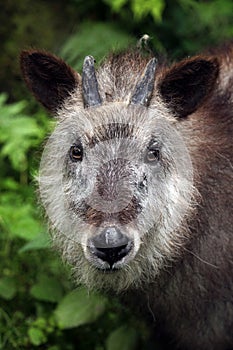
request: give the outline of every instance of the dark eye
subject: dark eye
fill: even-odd
[[[75,146],[71,146],[69,154],[70,156],[71,161],[73,162],[77,162],[82,161],[83,155],[83,149],[81,145],[73,145]]]
[[[155,164],[160,160],[160,151],[159,149],[154,147],[149,147],[151,148],[148,148],[145,158],[146,163]]]

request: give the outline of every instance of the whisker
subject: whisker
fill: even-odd
[[[207,265],[208,265],[214,268],[219,269],[219,268],[218,266],[211,263],[205,260],[188,249],[184,247],[182,248],[191,254],[195,257],[200,261]]]

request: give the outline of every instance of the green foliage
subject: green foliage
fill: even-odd
[[[0,97],[0,129],[1,127],[0,141],[3,145],[1,152],[1,157],[8,156],[12,165],[15,170],[24,171],[28,168],[27,159],[27,151],[33,147],[37,147],[39,142],[44,136],[43,130],[39,126],[35,119],[26,116],[23,112],[25,110],[26,104],[24,101],[17,102],[13,104],[9,105],[6,104],[7,97],[4,93]]]
[[[53,302],[55,303],[60,301],[63,295],[63,289],[60,282],[57,278],[49,276],[43,275],[41,275],[37,283],[35,283],[32,287],[30,291],[30,293],[35,299],[48,302]]]
[[[138,348],[138,334],[136,330],[136,329],[131,327],[127,324],[122,326],[118,328],[110,334],[107,340],[106,345],[106,350],[133,350]]]
[[[67,295],[64,298],[59,304],[55,312],[55,314],[58,324],[61,329],[65,329],[72,328],[94,322],[102,315],[105,310],[106,301],[104,297],[95,293],[88,293],[88,295],[86,290],[82,288],[71,292]]]
[[[32,345],[38,346],[47,342],[47,338],[44,332],[39,328],[34,327],[30,327],[28,331],[28,335]]]
[[[214,46],[227,40],[232,39],[233,33],[233,2],[229,0],[195,1],[197,0],[176,0],[167,7],[167,19],[165,16],[163,27],[165,36],[165,40],[170,32],[170,40],[168,37],[168,42],[171,47],[170,48],[176,55],[181,56],[185,54],[193,54],[200,50]]]
[[[129,3],[131,9],[135,16],[136,21],[137,20],[141,20],[144,16],[145,18],[150,13],[153,17],[155,21],[160,21],[162,17],[162,13],[164,9],[165,5],[165,1],[163,0],[103,0],[110,6],[111,6],[114,11],[119,12],[122,10],[122,7]]]
[[[4,230],[13,236],[23,238],[26,240],[30,240],[36,237],[42,230],[42,226],[41,222],[37,219],[37,210],[34,206],[30,201],[25,202],[25,197],[17,192],[8,192],[10,193],[3,192],[0,199],[0,223]],[[14,206],[14,210],[12,210],[12,206]]]
[[[9,300],[13,299],[16,293],[16,283],[14,279],[14,278],[6,276],[0,279],[0,297],[5,298],[3,299]]]
[[[134,31],[138,38],[145,33],[151,36],[155,52],[161,51],[168,52],[173,56],[171,58],[192,54],[205,48],[213,46],[223,41],[232,39],[233,33],[233,2],[230,0],[215,0],[211,1],[197,0],[176,0],[172,1],[164,0],[102,0],[110,6],[113,12],[118,14],[119,18],[124,24],[129,31]],[[129,21],[130,16],[133,16],[133,21]]]
[[[25,244],[23,246],[19,251],[19,253],[22,253],[33,250],[37,250],[50,247],[50,241],[47,233],[43,232],[38,234],[37,233],[36,237],[31,240]]]
[[[0,57],[0,76],[1,88],[4,83],[4,89],[0,89],[0,91],[5,91],[10,94],[10,98],[19,99],[25,96],[25,89],[20,88],[20,75],[18,61],[19,52],[23,49],[30,47],[40,47],[49,50],[55,50],[56,46],[64,40],[70,30],[76,22],[75,16],[72,21],[67,21],[65,26],[61,25],[62,20],[64,22],[71,11],[75,15],[75,11],[68,6],[64,6],[63,0],[57,0],[56,4],[52,1],[36,0],[38,1],[25,0],[21,0],[16,4],[14,0],[8,0],[6,1],[1,1],[0,22],[0,34],[1,38],[0,43],[0,49],[3,54]]]
[[[164,9],[165,5],[165,4],[164,0],[138,0],[133,0],[132,3],[132,10],[135,15],[136,19],[140,20],[141,19],[149,14],[151,14],[153,17],[155,21],[161,21],[162,17],[162,13]]]
[[[132,37],[123,31],[116,27],[113,23],[93,22],[84,22],[79,28],[79,30],[71,36],[69,38],[64,45],[60,51],[59,55],[73,67],[77,70],[81,70],[83,62],[83,58],[87,55],[90,54],[95,58],[97,62],[99,61],[111,51],[119,51],[128,47],[133,41]],[[73,50],[75,46],[78,50]]]
[[[0,227],[6,232],[12,236],[20,237],[29,240],[35,238],[39,233],[43,231],[42,225],[38,217],[38,210],[35,206],[35,202],[32,200],[33,192],[33,187],[28,187],[29,177],[29,166],[32,161],[29,156],[33,149],[37,149],[45,136],[46,132],[49,129],[48,122],[45,128],[44,121],[45,116],[44,112],[37,113],[32,117],[28,116],[25,112],[27,105],[25,101],[16,102],[12,104],[6,104],[7,97],[4,93],[0,97],[0,164],[2,163],[3,172],[0,184],[1,195],[0,200]]]

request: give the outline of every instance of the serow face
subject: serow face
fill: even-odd
[[[62,143],[67,145],[65,150],[66,154],[63,169],[62,185],[69,218],[68,232],[63,228],[67,235],[81,244],[85,258],[93,266],[99,270],[113,272],[128,266],[138,253],[145,237],[152,228],[156,230],[158,248],[165,230],[173,230],[183,213],[178,202],[176,206],[177,197],[185,198],[185,193],[192,180],[191,175],[187,168],[190,168],[190,162],[177,132],[167,122],[151,119],[143,108],[137,109],[138,122],[131,122],[135,107],[131,110],[127,107],[129,123],[109,122],[109,110],[106,111],[106,123],[94,127],[92,131],[74,132],[73,139]],[[115,109],[111,114],[117,114],[117,119],[123,120],[124,109],[121,105],[120,110]],[[145,130],[140,128],[141,123],[145,124],[147,120],[148,126]],[[102,120],[104,120],[103,113],[100,108]],[[88,121],[92,113],[88,112]],[[99,110],[95,110],[95,118]],[[185,211],[188,206],[187,201]]]

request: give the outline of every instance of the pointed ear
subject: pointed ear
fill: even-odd
[[[214,87],[219,71],[219,67],[217,59],[198,57],[196,58],[184,60],[170,68],[162,77],[158,85],[159,91],[164,101],[174,113],[178,117],[183,118],[194,112],[198,108],[211,92]]]
[[[40,103],[50,111],[54,113],[73,90],[79,85],[81,77],[62,60],[48,53],[37,51],[22,51],[20,58],[21,68],[24,79],[29,89]]]

